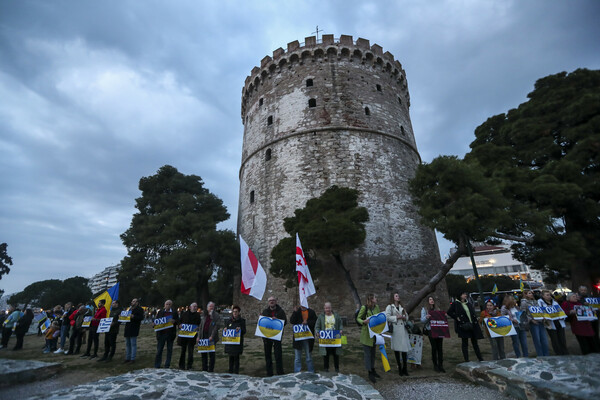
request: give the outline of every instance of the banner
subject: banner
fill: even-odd
[[[545,306],[544,308],[546,319],[556,320],[560,319],[564,319],[568,317],[559,305],[554,305],[552,306]]]
[[[47,317],[40,326],[41,333],[44,334],[46,331],[51,325],[51,323],[49,319]]]
[[[408,333],[409,339],[410,348],[407,355],[408,357],[408,363],[411,364],[421,365],[423,344],[423,335],[409,334]]]
[[[546,317],[544,308],[537,306],[529,306],[528,308],[531,315],[535,320],[541,320],[545,318]]]
[[[96,333],[100,334],[101,333],[106,333],[110,331],[110,327],[112,323],[113,319],[113,317],[108,317],[110,318],[102,318],[99,323]]]
[[[241,293],[249,295],[261,301],[266,288],[267,277],[263,268],[252,251],[240,235],[239,237],[240,243],[241,265],[242,274],[241,283]]]
[[[594,310],[595,309],[590,306],[580,305],[576,305],[575,304],[574,309],[576,312],[576,316],[578,321],[590,321],[597,320]]]
[[[259,316],[255,333],[255,337],[256,336],[278,341],[281,341],[284,325],[284,321],[279,319],[262,316]]]
[[[314,339],[314,337],[308,325],[302,324],[295,324],[297,325],[293,325],[293,332],[294,340],[297,341],[305,340],[310,339]]]
[[[509,336],[517,334],[513,324],[509,318],[505,316],[498,317],[484,318],[484,323],[487,328],[491,338]]]
[[[215,344],[209,339],[199,339],[197,345],[197,352],[200,353],[206,353],[215,352]]]
[[[369,318],[368,325],[369,333],[370,337],[387,332],[388,330],[387,318],[384,312],[380,312],[379,314],[374,315]]]
[[[121,323],[129,323],[131,320],[131,316],[132,312],[129,310],[126,310],[122,311],[118,318],[118,322]]]
[[[194,338],[196,335],[198,329],[198,325],[188,324],[181,324],[180,328],[178,332],[178,337],[187,338]]]
[[[82,323],[82,328],[89,328],[91,323],[92,317],[93,316],[85,316]]]
[[[323,330],[319,332],[319,338],[318,343],[320,347],[342,347],[342,338],[341,334],[339,330]]]
[[[173,328],[172,316],[171,315],[163,317],[159,318],[158,318],[154,320],[154,330],[155,332],[167,329]]]
[[[598,297],[586,297],[584,300],[584,302],[588,304],[592,307],[596,309],[600,309],[600,298]]]
[[[299,294],[300,302],[301,306],[308,308],[307,298],[312,295],[316,293],[313,281],[307,265],[303,250],[302,249],[298,233],[296,233],[296,268],[298,279],[299,290]]]
[[[241,332],[240,330],[232,329],[223,329],[222,334],[222,340],[223,344],[234,345],[240,345],[241,343]]]
[[[445,311],[431,310],[427,313],[430,315],[431,338],[450,338],[450,332],[446,313]]]

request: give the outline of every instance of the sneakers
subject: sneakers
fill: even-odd
[[[64,350],[64,354],[69,354],[69,350]]]
[[[55,354],[59,354],[63,352],[63,349],[62,348],[58,348],[54,353]]]
[[[47,354],[50,353],[50,350],[47,349],[43,351],[43,354]]]

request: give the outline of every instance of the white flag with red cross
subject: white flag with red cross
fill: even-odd
[[[299,292],[300,302],[301,306],[308,308],[307,298],[312,295],[316,293],[313,281],[308,268],[302,247],[300,241],[298,234],[296,234],[296,269],[298,276]]]

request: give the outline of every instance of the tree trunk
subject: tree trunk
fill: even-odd
[[[354,284],[349,270],[345,266],[339,254],[332,254],[338,265],[344,272],[344,276],[348,285],[353,296],[356,307],[358,310],[362,305],[361,300],[355,285]]]
[[[436,285],[443,280],[454,264],[461,256],[467,254],[467,250],[466,243],[461,236],[457,248],[457,250],[442,266],[439,272],[434,275],[425,286],[416,292],[414,292],[411,299],[405,307],[408,314],[412,312],[427,295],[435,291]]]

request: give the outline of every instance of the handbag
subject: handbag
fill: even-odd
[[[390,322],[388,322],[388,332],[393,333],[394,328],[394,324]]]
[[[473,324],[470,322],[464,322],[459,325],[459,328],[464,331],[472,331],[473,329]]]

